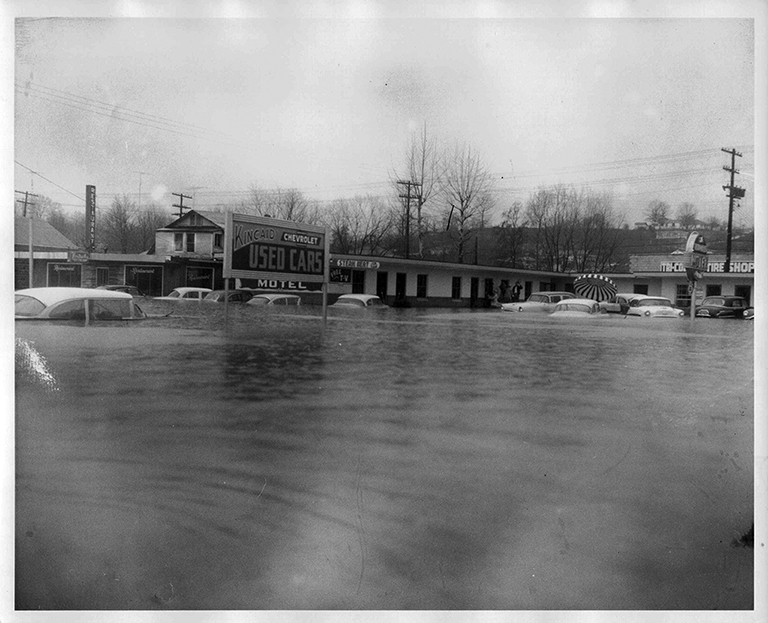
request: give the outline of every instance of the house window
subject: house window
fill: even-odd
[[[186,251],[192,253],[195,251],[195,233],[186,233]]]
[[[452,299],[456,300],[461,298],[461,277],[452,277],[452,286],[451,295]]]
[[[222,247],[222,233],[215,233],[214,236],[214,240],[213,244],[215,249],[216,248],[221,249]]]
[[[691,295],[688,290],[689,286],[688,284],[678,284],[676,287],[676,294],[675,307],[690,307],[691,301]]]
[[[416,294],[417,298],[427,298],[427,274],[417,274],[417,290]]]
[[[183,247],[184,237],[183,233],[174,233],[174,250],[178,252],[183,251]]]

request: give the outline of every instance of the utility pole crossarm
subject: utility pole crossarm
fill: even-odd
[[[171,204],[175,207],[179,208],[179,218],[183,217],[183,209],[189,209],[188,207],[183,205],[183,199],[192,199],[192,197],[185,195],[181,193],[170,193],[174,196],[179,197],[179,204]]]
[[[734,198],[743,198],[745,193],[744,189],[735,186],[734,181],[735,174],[739,173],[735,166],[735,156],[742,157],[742,154],[733,149],[729,149],[721,148],[721,151],[731,154],[731,167],[724,166],[723,169],[730,172],[730,184],[722,188],[728,192],[729,205],[726,246],[726,257],[724,265],[724,273],[730,273],[730,266],[732,243],[732,226],[733,220]]]

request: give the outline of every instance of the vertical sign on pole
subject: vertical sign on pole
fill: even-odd
[[[708,267],[707,248],[706,241],[697,231],[693,231],[689,236],[687,240],[684,256],[684,265],[689,283],[689,288],[691,295],[691,322],[695,317],[697,290],[697,282],[703,278],[703,274],[707,271]]]
[[[92,253],[95,249],[95,234],[96,212],[96,190],[94,185],[86,185],[86,250]]]

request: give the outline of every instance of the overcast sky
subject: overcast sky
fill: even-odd
[[[193,195],[198,208],[239,201],[252,185],[301,189],[308,197],[325,200],[357,194],[386,195],[392,175],[402,171],[409,137],[426,123],[429,133],[446,144],[462,140],[477,149],[496,181],[497,214],[515,200],[525,201],[535,186],[562,182],[613,193],[617,209],[631,223],[640,219],[650,200],[661,199],[675,208],[684,200],[695,204],[701,217],[727,218],[727,156],[720,148],[739,150],[737,184],[748,189],[737,222],[753,224],[755,88],[754,23],[749,19],[574,19],[570,17],[511,19],[416,18],[391,12],[387,18],[168,19],[111,17],[96,19],[39,17],[16,22],[14,188],[46,195],[70,209],[82,207],[85,184],[95,184],[100,209],[107,208],[115,194],[127,194],[168,207],[179,200],[171,192]]]

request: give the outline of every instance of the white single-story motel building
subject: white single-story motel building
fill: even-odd
[[[192,210],[169,225],[157,231],[154,248],[143,254],[86,253],[44,222],[17,217],[15,231],[15,287],[67,285],[85,287],[113,284],[132,284],[151,296],[163,295],[180,286],[199,286],[223,290],[223,243],[225,215]],[[380,256],[332,254],[330,260],[329,303],[342,293],[366,293],[378,295],[388,304],[416,307],[487,307],[494,301],[512,300],[519,284],[519,299],[524,300],[533,292],[553,290],[573,291],[573,280],[581,273],[564,273]],[[632,292],[664,296],[681,308],[689,307],[691,294],[680,252],[667,255],[635,255],[630,257],[630,273],[602,273],[613,280],[620,292]],[[740,295],[753,303],[754,255],[736,254],[731,257],[730,272],[724,272],[724,255],[708,255],[708,270],[698,283],[697,299],[712,295]],[[297,281],[251,280],[229,284],[268,290],[288,290],[305,294],[306,302],[317,303],[321,301],[320,284]]]

